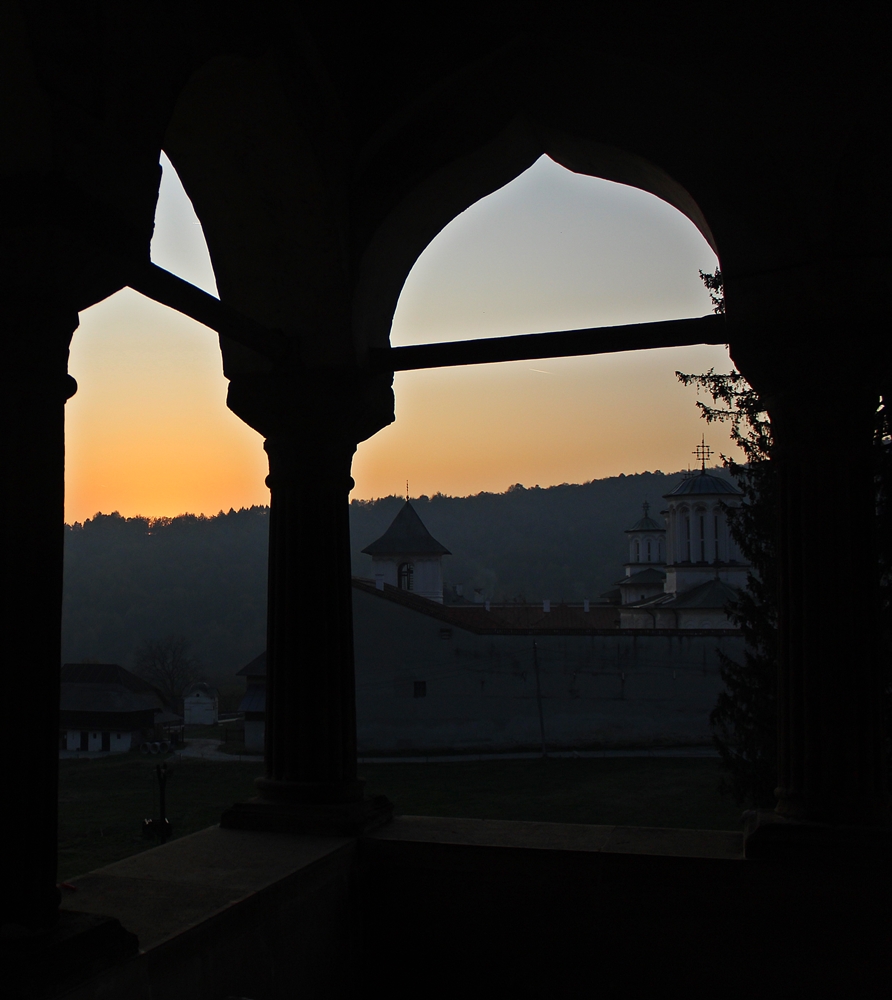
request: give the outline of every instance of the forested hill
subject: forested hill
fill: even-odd
[[[119,514],[101,515],[65,528],[66,564],[63,622],[63,662],[89,659],[132,666],[133,651],[144,640],[178,633],[187,636],[208,677],[226,679],[264,648],[268,508],[254,507],[208,517],[188,515],[165,519],[123,518]],[[626,553],[624,530],[640,517],[642,502],[649,499],[654,514],[661,509],[661,499],[683,476],[656,472],[546,488],[515,486],[501,494],[484,493],[462,498],[439,495],[411,501],[432,534],[454,554],[443,559],[447,585],[461,584],[471,600],[477,587],[485,598],[565,601],[596,600],[620,577]],[[360,550],[384,532],[404,501],[397,496],[371,501],[354,501],[350,506],[354,574],[370,576],[370,558]]]

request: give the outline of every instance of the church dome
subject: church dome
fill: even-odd
[[[721,477],[703,471],[687,477],[672,490],[664,495],[665,499],[688,495],[726,495],[741,496],[742,492],[736,485]]]
[[[631,528],[626,529],[626,533],[639,532],[652,532],[656,531],[661,532],[665,532],[665,527],[649,517],[649,503],[645,502],[643,505],[643,515]]]

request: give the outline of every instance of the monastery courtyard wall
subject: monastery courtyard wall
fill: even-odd
[[[415,752],[499,752],[540,747],[539,700],[549,749],[571,749],[704,744],[710,742],[709,714],[722,687],[719,653],[739,660],[745,647],[741,634],[726,630],[607,630],[585,634],[529,632],[475,633],[354,589],[358,742],[361,755]],[[537,662],[541,696],[537,695]]]

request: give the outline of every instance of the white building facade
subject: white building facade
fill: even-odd
[[[656,540],[661,529],[648,515],[627,531],[630,541],[630,562],[626,564],[626,577],[617,584],[622,595],[621,627],[632,629],[727,629],[736,627],[728,614],[728,605],[747,584],[748,566],[731,534],[727,512],[742,503],[742,491],[728,480],[702,468],[700,472],[689,475],[663,498],[667,505],[664,511],[665,561],[663,565],[643,561],[659,551]]]

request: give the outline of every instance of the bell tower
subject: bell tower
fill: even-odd
[[[364,548],[362,552],[372,556],[372,573],[378,587],[383,589],[385,584],[443,604],[443,587],[442,556],[452,554],[432,536],[411,504],[407,496],[405,503],[385,533],[381,537]]]

